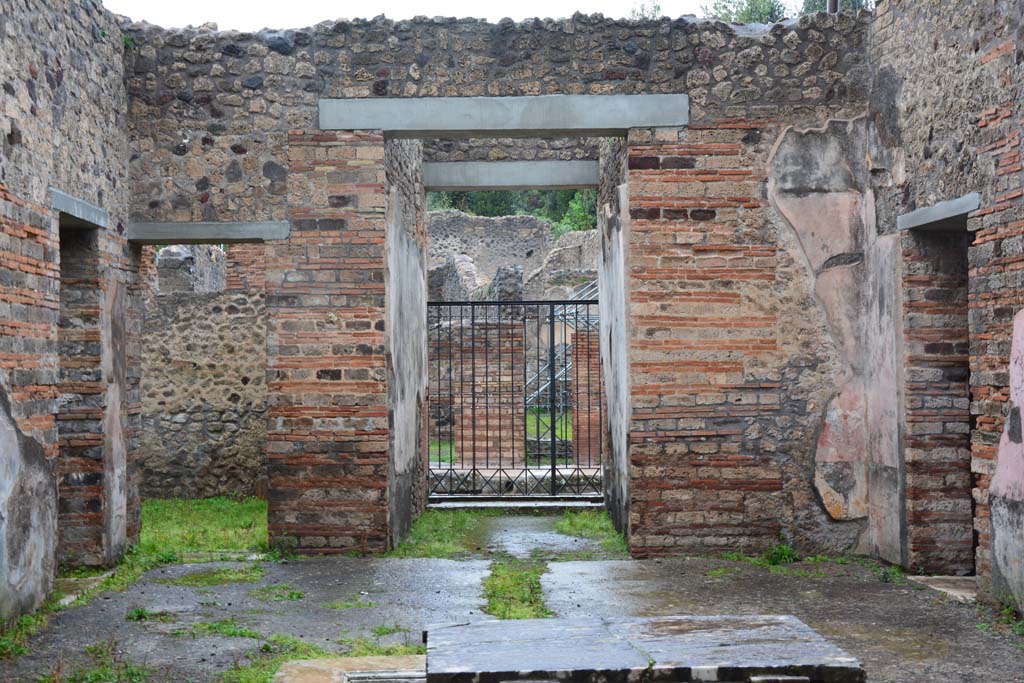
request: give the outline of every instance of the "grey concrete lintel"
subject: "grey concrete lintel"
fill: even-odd
[[[399,138],[522,137],[621,136],[631,128],[684,126],[689,124],[689,98],[685,94],[587,95],[554,94],[537,96],[320,99],[319,104],[319,125],[322,130],[381,130],[386,136]]]
[[[427,190],[515,190],[540,188],[561,189],[596,187],[599,181],[599,163],[595,161],[552,161],[456,162],[424,163],[423,168],[423,183]]]
[[[139,244],[210,244],[233,243],[257,243],[273,240],[287,239],[290,232],[290,225],[288,221],[266,221],[258,222],[236,221],[222,221],[220,222],[130,222],[127,231],[127,239],[131,242]]]
[[[51,208],[74,219],[72,223],[80,227],[94,227],[107,228],[109,224],[109,216],[106,210],[89,202],[73,196],[54,187],[49,187]]]
[[[899,230],[908,230],[917,228],[929,230],[946,230],[964,227],[963,221],[969,213],[980,208],[981,204],[981,197],[979,193],[974,192],[955,199],[941,202],[929,207],[921,208],[897,217],[897,226]]]

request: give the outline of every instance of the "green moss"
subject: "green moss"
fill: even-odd
[[[498,515],[501,511],[489,510],[428,510],[415,521],[410,532],[400,545],[387,554],[391,557],[414,557],[451,558],[466,557],[471,553],[470,538],[485,518]]]
[[[248,593],[259,600],[276,602],[287,601],[296,601],[304,598],[304,593],[295,589],[288,584],[284,583],[278,584],[271,584],[253,589]]]
[[[265,571],[260,564],[251,564],[240,567],[233,567],[212,569],[189,573],[173,579],[161,579],[156,582],[169,585],[186,586],[200,586],[223,585],[234,583],[256,582],[263,578]]]
[[[280,635],[272,635],[249,658],[249,664],[238,664],[220,678],[222,683],[272,683],[275,674],[284,662],[295,660],[303,660],[323,658],[331,656],[327,651],[320,647],[290,636]]]
[[[359,609],[365,609],[377,607],[377,603],[370,601],[363,601],[361,597],[356,596],[349,600],[339,600],[320,605],[326,609],[338,610]]]
[[[554,614],[545,607],[540,578],[547,570],[546,564],[542,562],[507,559],[492,561],[490,574],[483,581],[483,596],[487,603],[484,611],[500,619],[527,619],[548,617]]]
[[[606,509],[585,509],[583,510],[566,510],[560,519],[556,521],[555,527],[558,532],[566,535],[591,539],[599,539],[603,550],[612,555],[625,558],[629,556],[628,545],[623,535],[616,530]]]

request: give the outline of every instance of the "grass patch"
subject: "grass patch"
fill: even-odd
[[[363,637],[339,639],[339,643],[345,649],[343,656],[350,657],[395,656],[420,655],[425,654],[425,648],[422,644],[404,643],[381,643],[373,639]]]
[[[27,641],[33,636],[45,628],[51,615],[65,608],[58,603],[64,596],[58,593],[53,593],[37,613],[24,615],[17,619],[10,626],[4,627],[0,622],[0,660],[15,658],[27,653]]]
[[[272,584],[255,588],[248,593],[259,600],[272,602],[289,601],[296,601],[304,598],[304,593],[295,589],[288,584],[284,583]]]
[[[199,587],[237,583],[257,582],[263,578],[265,571],[261,565],[251,564],[240,567],[232,567],[212,569],[189,573],[182,576],[170,579],[160,579],[156,582],[168,585]]]
[[[388,553],[389,557],[422,558],[449,558],[467,555],[472,550],[469,546],[469,538],[485,517],[498,515],[501,511],[491,510],[459,510],[427,510],[414,523],[410,532],[398,547]]]
[[[566,510],[556,522],[555,529],[560,533],[571,536],[590,539],[599,539],[602,547],[606,552],[619,556],[628,557],[629,553],[628,545],[623,535],[616,530],[607,510],[602,509]]]
[[[317,659],[331,656],[329,652],[318,646],[291,636],[273,635],[266,640],[246,665],[237,665],[221,677],[221,683],[272,683],[275,674],[286,661]]]
[[[451,464],[455,461],[456,452],[453,441],[447,440],[431,440],[429,446],[429,462],[432,464]]]
[[[391,625],[381,625],[376,627],[371,631],[375,637],[379,638],[398,633],[405,632],[409,630],[397,624]]]
[[[171,549],[179,556],[192,552],[235,551],[266,551],[268,547],[267,502],[257,498],[216,497],[197,500],[145,500],[142,509],[142,524],[138,549],[143,555],[155,555]]]
[[[142,504],[142,524],[139,544],[128,551],[109,577],[90,590],[83,592],[69,607],[87,604],[97,594],[108,591],[122,591],[134,583],[145,572],[164,565],[180,562],[185,554],[193,552],[246,551],[260,552],[267,550],[266,502],[255,498],[231,498],[222,497],[200,500],[145,500]],[[27,653],[26,640],[46,627],[51,615],[63,609],[59,602],[63,595],[53,594],[36,614],[23,616],[11,626],[0,626],[0,659],[8,659]],[[66,578],[86,578],[105,573],[106,568],[61,567],[60,576]]]
[[[261,639],[261,634],[253,630],[238,624],[235,618],[230,618],[207,622],[202,622],[195,624],[190,629],[182,629],[173,633],[178,636],[189,635],[193,637],[213,635],[227,637]]]
[[[126,662],[116,650],[116,644],[112,641],[91,645],[85,649],[91,660],[92,664],[64,673],[60,664],[51,673],[38,678],[39,683],[148,683],[150,674],[149,669]]]
[[[373,608],[377,607],[377,603],[370,601],[363,601],[361,597],[356,596],[349,600],[339,600],[327,603],[320,606],[326,609],[338,610],[363,609]]]
[[[526,424],[526,438],[533,438],[550,435],[552,421],[550,411],[535,408],[531,408],[527,412],[525,420]],[[571,440],[573,436],[573,415],[571,410],[559,414],[555,421],[555,437],[559,440]]]
[[[548,617],[554,615],[544,604],[540,578],[547,570],[546,564],[542,562],[506,559],[492,562],[490,574],[483,580],[483,597],[488,601],[484,611],[500,619],[527,619]]]
[[[168,622],[173,621],[173,616],[166,612],[155,612],[143,607],[139,607],[129,610],[126,614],[126,620],[132,622]]]

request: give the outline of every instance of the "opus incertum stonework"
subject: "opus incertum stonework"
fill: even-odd
[[[138,537],[145,434],[172,434],[177,422],[145,424],[144,414],[185,414],[192,435],[241,430],[259,446],[219,472],[226,486],[265,488],[273,544],[304,554],[383,552],[401,538],[428,500],[425,445],[427,253],[424,163],[597,162],[601,353],[605,390],[604,499],[635,557],[764,549],[783,537],[803,550],[857,552],[924,573],[976,575],[989,595],[1024,597],[1024,446],[1019,405],[1024,398],[1024,190],[1021,186],[1022,16],[1018,3],[883,0],[873,12],[809,15],[775,26],[735,26],[689,18],[629,21],[590,16],[492,24],[470,19],[338,20],[303,29],[243,33],[204,27],[170,30],[113,16],[95,0],[0,0],[0,616],[36,609],[49,591],[58,564],[113,565]],[[208,336],[240,348],[223,366],[244,387],[209,393],[210,411],[195,419],[173,391],[144,411],[143,387],[158,387],[173,338],[146,348],[143,331],[207,325]],[[223,289],[185,311],[157,300],[153,245],[193,241],[228,246]],[[335,115],[386,98],[388,117],[370,120]],[[470,118],[453,98],[480,98],[480,116]],[[265,481],[243,477],[246,466],[266,468]],[[231,333],[233,316],[256,333]],[[258,378],[231,365],[261,366]]]

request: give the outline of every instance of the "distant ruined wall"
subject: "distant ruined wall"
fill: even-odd
[[[144,498],[201,498],[220,495],[266,495],[266,307],[263,289],[226,288],[228,271],[248,267],[254,256],[262,269],[262,254],[232,246],[226,255],[214,246],[167,247],[159,253],[156,271],[159,290],[147,293],[142,340],[142,433],[140,441],[141,492]],[[208,291],[212,283],[221,285],[214,291]]]
[[[553,242],[550,224],[542,219],[527,215],[496,217],[475,216],[452,210],[432,211],[427,214],[427,224],[431,268],[443,265],[450,255],[467,254],[473,261],[481,277],[488,281],[492,280],[498,268],[504,265],[522,265],[525,272],[532,272],[541,266]]]
[[[121,64],[122,38],[113,17],[96,2],[63,0],[45,6],[30,0],[0,1],[0,89],[0,409],[0,622],[39,606],[47,595],[58,563],[112,564],[137,536],[139,520],[135,465],[139,369],[134,337],[138,334],[136,255],[121,236],[127,219],[128,185],[127,101]],[[108,229],[72,228],[89,244],[94,276],[67,283],[66,297],[61,295],[61,259],[70,264],[77,240],[64,241],[60,215],[51,208],[50,187],[95,204],[109,213]],[[81,305],[82,325],[63,316],[63,311]]]

